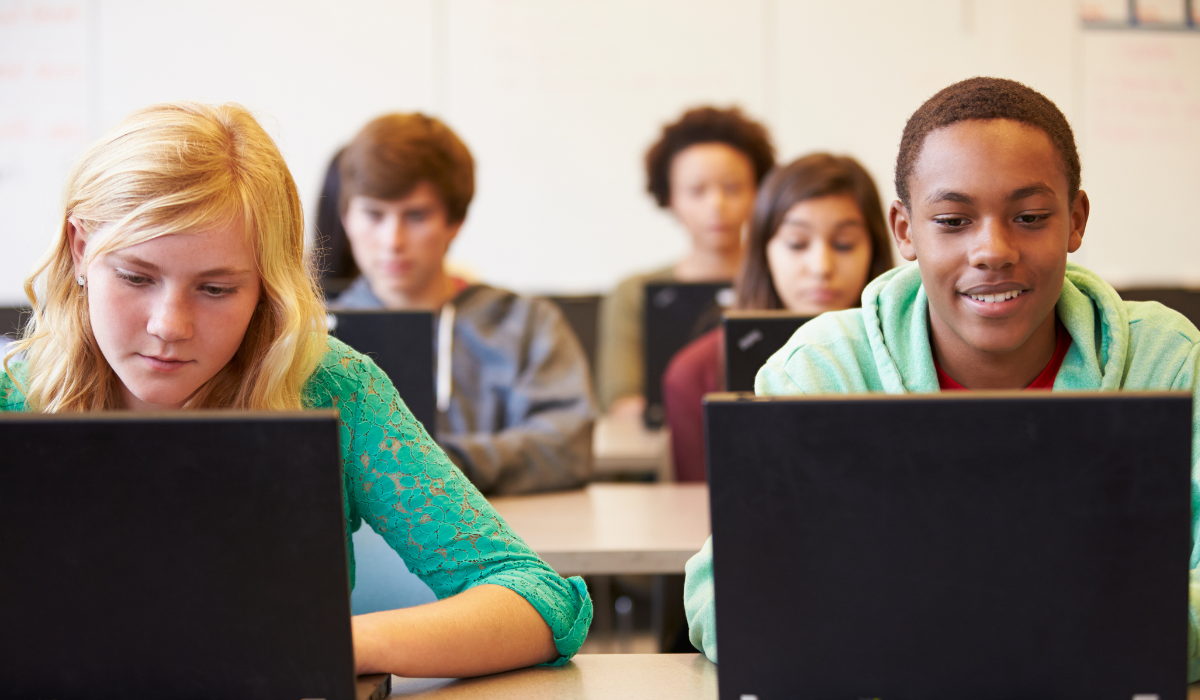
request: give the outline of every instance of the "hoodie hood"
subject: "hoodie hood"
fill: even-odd
[[[913,263],[889,271],[870,283],[863,291],[861,312],[865,333],[883,390],[888,393],[935,392],[939,390],[929,338],[928,303],[917,264]],[[1055,381],[1055,390],[1115,390],[1121,388],[1130,353],[1130,314],[1126,304],[1112,287],[1084,267],[1068,262],[1061,295],[1054,309],[1074,341]]]

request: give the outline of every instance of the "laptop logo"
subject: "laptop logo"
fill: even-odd
[[[739,339],[737,345],[742,351],[746,351],[765,338],[763,334],[759,329],[754,329]]]
[[[731,288],[722,288],[716,292],[715,297],[716,303],[722,307],[729,307],[733,305],[736,300],[736,292]]]
[[[330,313],[326,315],[326,325],[328,331],[335,331],[338,324],[338,320],[335,314]],[[306,700],[315,700],[313,699],[303,699]]]
[[[675,289],[670,287],[666,287],[657,292],[653,298],[654,303],[657,308],[665,308],[673,304],[677,297],[677,293]]]
[[[1159,694],[1135,694],[1132,696],[1132,700],[1159,700]]]

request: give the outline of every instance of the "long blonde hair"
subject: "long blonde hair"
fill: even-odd
[[[297,188],[275,143],[245,108],[231,104],[217,106],[182,102],[151,106],[130,115],[84,154],[68,179],[61,227],[56,240],[24,285],[34,312],[21,340],[11,345],[4,359],[4,370],[24,394],[29,408],[52,413],[120,408],[119,380],[101,353],[91,328],[86,290],[77,284],[67,231],[71,219],[89,235],[83,266],[98,256],[166,235],[202,231],[229,224],[240,224],[253,245],[263,289],[241,345],[230,362],[186,401],[186,408],[301,409],[303,386],[316,367],[327,345],[323,310],[305,249],[303,215]],[[13,373],[9,363],[18,352],[25,357],[25,372]]]

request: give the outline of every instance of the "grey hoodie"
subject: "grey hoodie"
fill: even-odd
[[[449,401],[445,411],[439,406],[434,437],[466,476],[485,494],[509,494],[571,488],[585,484],[591,472],[593,422],[596,414],[586,357],[572,330],[553,302],[483,285],[472,286],[459,293],[448,305],[454,306]],[[362,276],[330,304],[333,308],[380,309],[385,307]]]

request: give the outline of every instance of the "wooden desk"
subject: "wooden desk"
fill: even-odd
[[[593,435],[593,473],[595,477],[602,478],[625,474],[644,475],[653,475],[661,482],[671,481],[673,477],[669,432],[665,429],[649,430],[639,418],[616,418],[606,415],[598,418],[595,424]]]
[[[562,575],[683,573],[686,561],[702,547],[710,533],[707,485],[701,484],[655,484],[595,483],[582,490],[525,496],[495,497],[489,502],[533,550]]]
[[[416,697],[428,700],[469,700],[486,698],[490,700],[561,700],[605,698],[653,698],[665,700],[717,699],[717,667],[699,654],[614,655],[578,655],[568,665],[553,668],[537,667],[472,679],[411,679],[392,677],[392,697]],[[1188,700],[1200,700],[1200,683],[1188,687]]]
[[[666,700],[700,700],[717,698],[717,668],[700,654],[619,655],[615,654],[577,655],[572,662],[560,667],[535,667],[479,678],[458,680],[393,678],[392,697],[417,697],[432,700],[468,700],[478,698],[492,700],[558,700],[608,698],[652,698]]]

